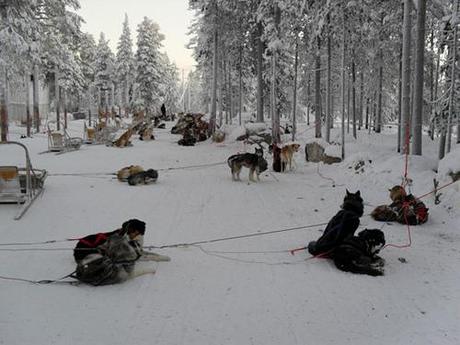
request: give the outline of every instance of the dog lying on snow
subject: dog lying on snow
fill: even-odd
[[[377,255],[385,244],[385,239],[384,234],[381,230],[375,229],[366,229],[358,233],[358,236],[352,236],[345,239],[333,252],[331,256],[333,259],[336,267],[340,270],[359,274],[365,274],[373,276],[380,276],[384,274],[384,260]]]
[[[130,140],[132,135],[133,135],[133,130],[134,129],[130,128],[125,132],[116,140],[111,143],[112,144],[107,146],[115,146],[121,148],[132,145]]]
[[[156,182],[158,178],[158,171],[151,169],[145,170],[140,166],[134,165],[130,165],[132,166],[125,167],[121,169],[117,172],[117,177],[119,181],[125,182],[127,181],[129,185],[148,184]]]
[[[232,179],[235,181],[240,179],[240,174],[242,167],[249,168],[249,180],[255,182],[254,173],[256,173],[257,179],[260,182],[259,174],[268,169],[268,163],[263,157],[263,150],[260,148],[256,148],[254,153],[246,153],[233,155],[228,158],[227,161],[232,173]]]
[[[145,232],[145,223],[135,218],[123,223],[122,228],[111,232],[95,234],[87,236],[79,240],[74,250],[74,256],[77,266],[74,277],[82,282],[95,286],[119,283],[138,276],[146,274],[154,274],[156,270],[152,267],[140,266],[136,265],[138,261],[170,261],[170,257],[150,252],[144,251],[142,247],[143,245],[143,236]]]

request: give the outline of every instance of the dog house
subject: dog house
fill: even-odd
[[[23,148],[25,152],[25,167],[21,167],[9,165],[1,166],[0,164],[0,204],[13,204],[22,205],[14,219],[19,220],[29,208],[33,202],[42,192],[44,188],[44,181],[46,178],[47,174],[46,170],[34,169],[32,166],[28,150],[26,146],[20,143],[12,141],[7,141],[5,142],[0,142],[0,147],[6,145],[17,145]]]
[[[67,131],[64,127],[63,123],[60,123],[60,130],[57,129],[57,123],[54,121],[50,121],[47,123],[48,139],[48,151],[62,153],[70,151],[78,150],[84,141],[80,138],[76,137],[70,137]]]

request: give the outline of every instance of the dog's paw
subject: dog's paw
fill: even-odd
[[[374,272],[370,275],[375,276],[383,276],[384,274],[384,269],[382,268],[378,268],[371,270]]]
[[[385,261],[384,259],[380,257],[376,257],[372,263],[371,265],[376,268],[383,267],[385,265]]]

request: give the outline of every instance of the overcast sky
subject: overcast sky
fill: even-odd
[[[80,0],[81,8],[78,13],[86,20],[82,27],[83,31],[93,34],[97,42],[100,32],[103,32],[110,41],[111,48],[116,54],[116,48],[122,29],[125,12],[128,16],[129,24],[135,49],[136,45],[137,29],[137,25],[142,21],[144,16],[148,17],[159,24],[161,33],[165,35],[165,40],[162,42],[165,50],[171,60],[175,62],[180,71],[184,69],[186,74],[195,63],[191,55],[192,51],[185,48],[185,44],[189,41],[187,34],[193,16],[191,11],[188,11],[188,0]]]

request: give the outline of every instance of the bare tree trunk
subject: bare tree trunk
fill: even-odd
[[[364,85],[364,70],[361,70],[360,75],[360,97],[359,104],[360,102],[359,111],[359,130],[361,130],[363,125],[363,108],[364,110],[363,103]]]
[[[298,66],[298,37],[296,33],[295,44],[295,51],[294,72],[294,77],[293,98],[293,103],[292,124],[292,141],[295,141],[296,131],[296,117],[297,95],[297,88]]]
[[[436,108],[435,103],[437,106],[438,98],[438,90],[439,82],[440,62],[440,57],[439,50],[437,51],[436,64],[436,68],[434,84],[434,100],[435,104],[433,104],[432,111],[432,120],[433,126],[432,137],[430,138],[434,139],[434,135],[436,130],[435,124],[436,118]]]
[[[8,90],[7,85],[8,75],[7,70],[5,67],[2,74],[4,78],[3,83],[0,76],[0,121],[1,137],[1,141],[7,141],[8,137],[8,111],[7,102],[8,104],[7,96]]]
[[[441,133],[439,141],[438,158],[439,160],[443,159],[445,155],[446,139],[446,129],[444,124],[442,124],[441,131]]]
[[[316,37],[317,49],[315,55],[315,138],[322,138],[321,129],[321,72],[321,64],[320,49],[321,45],[319,36]]]
[[[357,136],[356,115],[356,92],[355,87],[356,81],[355,66],[354,53],[353,51],[352,70],[352,111],[353,131],[353,136],[356,140]]]
[[[402,122],[402,35],[400,35],[401,40],[400,41],[400,47],[399,62],[398,93],[398,109],[397,107],[398,115],[398,124],[397,153],[401,152],[402,125],[401,120]]]
[[[33,115],[36,133],[40,133],[40,122],[39,101],[39,78],[38,65],[34,65],[33,74],[33,81],[32,85],[33,89]]]
[[[335,93],[331,92],[331,98],[330,102],[331,106],[331,115],[330,124],[330,128],[331,130],[334,126],[334,94]]]
[[[258,21],[257,26],[258,33],[257,46],[257,113],[256,118],[257,116],[257,122],[264,122],[263,105],[263,51],[264,49],[262,39],[263,30],[262,23]]]
[[[330,134],[331,112],[331,74],[331,40],[330,19],[330,15],[328,12],[327,17],[327,21],[329,29],[327,37],[327,69],[326,92],[326,109],[325,138],[326,142],[330,143]]]
[[[222,100],[223,108],[225,115],[225,124],[228,124],[228,94],[227,73],[227,68],[226,59],[223,58],[222,80],[222,87],[221,85],[222,95],[221,94]]]
[[[240,127],[242,124],[242,106],[243,92],[242,87],[243,89],[242,82],[242,54],[243,48],[244,47],[240,46],[239,57],[239,97],[238,102],[239,100],[238,113],[238,123]]]
[[[452,120],[454,109],[455,83],[456,73],[457,51],[457,25],[455,25],[453,30],[454,30],[452,46],[451,51],[452,51],[451,56],[452,61],[451,68],[451,83],[449,97],[449,109],[448,114],[447,135],[447,146],[446,150],[448,154],[451,150],[452,130],[453,125]],[[456,3],[453,17],[456,18],[458,14],[459,0],[457,0]],[[459,134],[457,132],[457,139]],[[457,118],[459,115],[457,113]]]
[[[60,130],[60,93],[59,78],[58,69],[56,66],[55,71],[55,98],[56,118],[56,129],[59,130]]]
[[[402,77],[402,110],[403,130],[401,134],[404,139],[402,142],[405,146],[404,152],[408,153],[409,146],[405,144],[408,142],[410,133],[410,53],[411,31],[411,0],[404,0],[404,9],[403,32],[403,37],[402,68],[403,72]]]
[[[381,132],[382,118],[382,104],[383,82],[383,55],[382,50],[383,49],[379,48],[379,66],[378,93],[378,107],[376,119],[374,125],[375,130],[376,134]]]
[[[350,84],[351,82],[349,74],[347,73],[348,80],[347,81],[347,103],[346,107],[347,119],[347,134],[349,134],[350,130],[350,88],[351,90]]]
[[[372,118],[373,130],[376,131],[376,127],[377,111],[377,102],[378,96],[377,91],[374,92],[373,101],[373,109]]]
[[[31,121],[30,100],[30,79],[31,75],[30,75],[29,71],[28,71],[24,73],[24,81],[26,105],[26,136],[30,138],[31,136]]]
[[[272,57],[272,96],[272,131],[273,143],[277,144],[281,142],[280,133],[280,120],[278,108],[277,93],[277,54],[279,53],[274,49]],[[279,29],[279,25],[281,16],[281,12],[279,7],[275,4],[274,14],[275,18],[276,35],[279,39],[280,36]]]
[[[67,93],[65,89],[63,89],[62,92],[63,95],[62,99],[64,115],[64,127],[66,130],[68,126],[67,109]]]
[[[341,132],[341,154],[342,162],[345,158],[345,70],[346,48],[346,20],[345,5],[343,5],[342,12],[343,19],[342,26],[343,24],[342,43],[342,67],[341,65],[342,73],[341,89],[342,99],[342,120],[341,127],[342,125]]]
[[[307,89],[307,126],[311,125],[310,124],[310,99],[311,87],[311,83],[310,74],[308,74]]]
[[[415,65],[414,96],[413,123],[413,155],[422,155],[422,126],[423,104],[424,69],[425,32],[426,2],[426,0],[418,0],[417,19],[417,37],[416,44]]]
[[[433,113],[434,103],[434,21],[432,18],[431,22],[430,39],[430,51],[431,53],[429,61],[429,80],[430,100],[428,114],[429,114],[428,118],[429,122],[429,136],[433,141],[433,132],[434,128],[432,119],[431,114]]]
[[[365,129],[368,129],[369,127],[369,98],[366,98],[366,106],[365,123]]]
[[[218,85],[219,83],[218,90],[219,88],[218,95],[218,101],[219,113],[218,120],[219,126],[222,126],[223,122],[224,101],[224,92],[223,87],[224,89],[224,83],[223,79],[225,75],[223,68],[223,62],[222,60],[221,67],[221,73],[219,73],[219,78]]]
[[[217,89],[218,67],[217,69],[218,63],[217,59],[218,41],[218,25],[217,0],[214,0],[214,10],[215,10],[214,14],[215,16],[213,34],[213,77],[212,82],[211,105],[211,110],[209,130],[209,135],[214,134],[216,125],[216,103]]]

